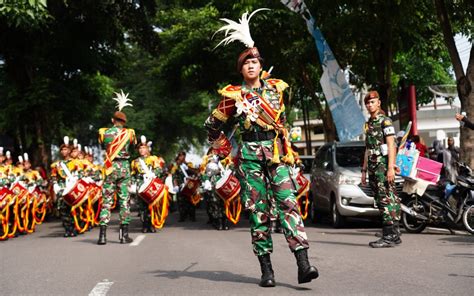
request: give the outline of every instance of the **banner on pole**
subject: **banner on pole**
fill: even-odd
[[[305,19],[308,29],[315,41],[318,53],[323,70],[323,74],[320,80],[321,85],[334,121],[340,142],[345,142],[354,140],[363,133],[363,127],[365,120],[361,110],[351,90],[343,72],[333,54],[329,46],[318,27],[316,26],[315,21],[305,4],[303,0],[281,0],[281,2],[291,10],[299,14]]]

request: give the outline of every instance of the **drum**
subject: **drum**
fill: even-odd
[[[293,182],[295,186],[296,192],[296,197],[299,197],[306,193],[309,189],[310,181],[300,172],[293,176]]]
[[[240,183],[236,177],[233,174],[231,170],[227,170],[222,178],[217,181],[216,186],[216,192],[219,197],[223,200],[226,201],[231,200],[240,193],[241,188]]]
[[[166,185],[158,178],[154,178],[141,185],[138,191],[138,195],[148,204],[153,204],[161,200],[166,192]]]
[[[183,189],[181,191],[181,195],[182,195],[190,199],[196,194],[199,188],[201,182],[200,182],[199,178],[195,177],[191,177],[193,178],[187,178],[184,185]]]
[[[26,204],[28,196],[28,190],[22,185],[18,182],[12,187],[12,189],[11,190],[13,194],[17,199],[18,200],[18,204],[22,205]]]
[[[7,187],[4,187],[0,188],[0,210],[4,209],[7,204],[7,200],[8,196],[12,195],[12,193]]]
[[[93,194],[92,201],[91,199],[91,204],[93,204],[98,201],[102,194],[102,187],[97,185],[96,183],[92,183],[90,184],[89,193],[92,194]]]
[[[90,185],[88,183],[81,179],[79,179],[76,183],[71,186],[65,188],[64,192],[63,193],[63,198],[66,203],[67,204],[72,207],[80,206],[83,203],[87,200],[88,194],[87,196],[88,190]]]

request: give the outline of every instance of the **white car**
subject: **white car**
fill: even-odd
[[[347,217],[378,217],[380,214],[374,203],[373,192],[368,184],[363,186],[361,183],[361,169],[363,157],[365,150],[365,143],[361,141],[357,142],[339,143],[335,142],[327,143],[321,147],[317,152],[311,170],[311,186],[310,191],[312,198],[311,206],[313,219],[318,216],[317,213],[329,213],[331,224],[335,227],[339,227],[343,226]],[[396,179],[397,192],[401,192],[403,179],[398,177]]]

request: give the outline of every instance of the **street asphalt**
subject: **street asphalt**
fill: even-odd
[[[306,229],[310,244],[309,254],[311,263],[317,266],[321,276],[311,283],[298,285],[295,259],[289,250],[282,234],[273,234],[274,246],[272,261],[277,284],[276,288],[262,288],[258,286],[260,275],[258,260],[252,253],[248,222],[244,219],[228,231],[216,231],[206,224],[207,219],[203,210],[198,210],[198,222],[177,222],[177,213],[170,214],[164,228],[153,234],[141,234],[139,219],[134,217],[130,235],[136,239],[133,245],[127,245],[118,243],[118,226],[116,213],[107,234],[108,244],[104,246],[97,246],[98,228],[74,238],[63,238],[60,222],[55,220],[39,225],[35,233],[0,242],[0,295],[269,295],[472,295],[474,279],[474,236],[464,233],[453,235],[448,232],[430,229],[421,234],[402,234],[403,243],[395,248],[375,249],[368,247],[368,242],[375,239],[374,233],[379,228],[368,222],[353,221],[348,228],[334,229],[324,224],[314,224],[307,222]]]

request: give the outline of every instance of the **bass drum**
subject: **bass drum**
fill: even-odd
[[[158,178],[154,178],[145,183],[141,185],[138,191],[138,195],[148,204],[154,204],[158,202],[162,199],[166,192],[166,185]]]
[[[67,187],[66,187],[63,193],[63,198],[66,203],[67,204],[72,207],[77,207],[81,205],[87,200],[88,196],[88,190],[90,186],[88,183],[81,179],[71,186]]]
[[[216,186],[216,192],[219,197],[223,200],[226,201],[231,200],[237,196],[240,192],[241,188],[240,182],[238,180],[234,175],[231,170],[227,170],[222,178],[217,181]]]
[[[191,200],[193,197],[197,192],[201,183],[199,179],[200,178],[192,177],[186,179],[183,189],[181,190],[181,194]]]

